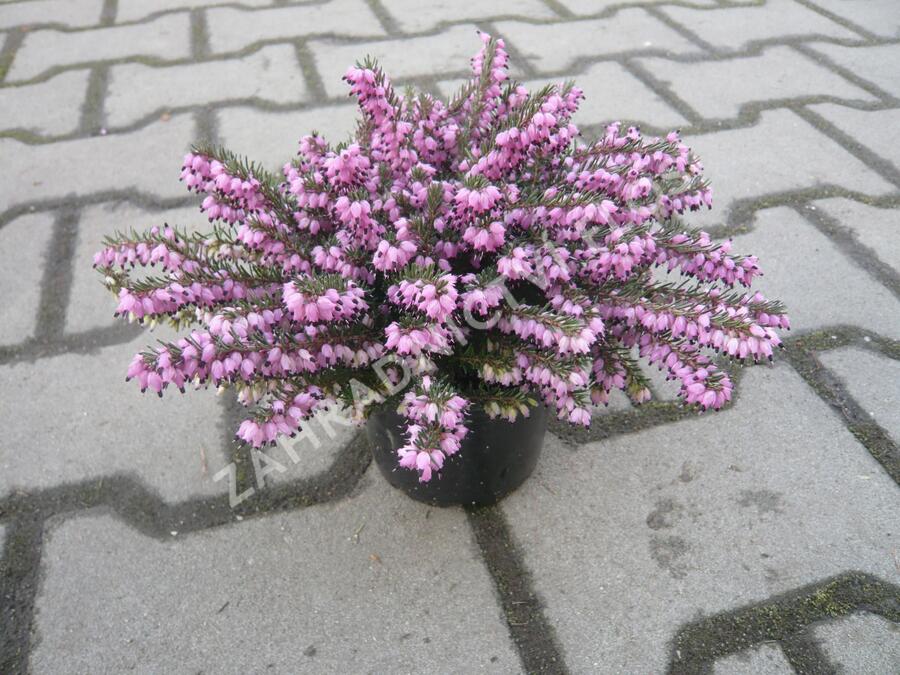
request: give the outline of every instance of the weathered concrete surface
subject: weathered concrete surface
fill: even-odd
[[[51,136],[67,134],[76,130],[81,119],[81,105],[87,92],[89,72],[82,70],[61,73],[41,83],[30,85],[0,89],[0,107],[5,111],[1,123],[4,129],[27,131],[34,134]]]
[[[134,476],[170,502],[194,496],[225,492],[226,482],[213,483],[212,477],[226,464],[221,453],[224,415],[222,407],[213,390],[193,392],[183,398],[176,392],[160,399],[151,394],[141,394],[136,383],[124,384],[124,373],[132,356],[163,335],[142,335],[132,342],[83,354],[73,353],[43,359],[33,364],[25,362],[0,366],[0,424],[7,431],[0,449],[0,497],[17,490],[29,492],[63,483],[76,482],[122,473]]]
[[[900,442],[900,362],[884,357],[872,352],[855,348],[845,348],[826,353],[821,356],[822,363],[832,371],[844,382],[852,396],[863,406],[867,413],[893,437],[896,442]]]
[[[136,122],[150,113],[165,111],[167,108],[211,104],[237,99],[249,99],[264,103],[282,104],[299,103],[307,99],[308,94],[297,59],[296,51],[291,45],[271,45],[242,59],[160,68],[136,64],[124,64],[112,68],[106,106],[107,118],[111,126],[123,126]],[[222,81],[228,82],[230,86],[222,87]]]
[[[17,251],[15,256],[4,256],[4,263],[0,268],[0,284],[9,301],[0,303],[0,344],[9,345],[18,343],[34,336],[38,317],[41,288],[33,273],[43,268],[46,248],[53,234],[54,221],[50,214],[41,213],[21,216],[5,226],[0,232],[0,251]]]
[[[834,575],[847,569],[867,571],[888,579],[897,573],[890,552],[900,512],[896,485],[818,397],[786,366],[752,368],[742,377],[740,398],[732,410],[572,449],[552,441],[534,478],[504,503],[504,509],[556,627],[570,666],[575,672],[661,672],[667,664],[672,627]]]
[[[900,11],[892,0],[542,0],[454,3],[438,0],[234,0],[23,0],[0,4],[0,607],[0,672],[269,672],[664,672],[669,666],[718,672],[891,671],[896,624],[867,615],[838,616],[897,603],[896,553],[898,493],[890,459],[900,437],[897,393],[900,160],[897,155]],[[316,129],[335,145],[355,128],[355,115],[342,74],[366,53],[378,57],[396,82],[444,93],[466,75],[479,28],[506,38],[515,76],[531,85],[574,79],[588,95],[577,120],[592,133],[616,117],[655,133],[678,127],[704,161],[717,208],[685,219],[735,237],[734,249],[760,255],[763,291],[787,302],[795,327],[778,367],[745,370],[733,409],[698,419],[673,405],[675,387],[654,370],[648,374],[662,404],[634,408],[619,394],[581,437],[549,438],[539,471],[500,510],[469,514],[425,509],[391,492],[369,462],[355,430],[320,415],[289,445],[265,450],[282,467],[257,484],[249,456],[231,441],[242,410],[210,391],[155,398],[122,381],[132,353],[159,338],[112,320],[115,305],[90,263],[105,233],[168,222],[202,230],[209,224],[177,180],[182,154],[197,139],[224,144],[277,172],[296,154],[299,137]],[[826,615],[786,617],[780,593],[830,596],[830,578],[858,572],[880,577],[849,604],[822,602]],[[763,603],[768,628],[788,625],[787,634],[742,642],[743,628],[730,623],[750,603]],[[867,414],[893,438],[893,446],[849,433],[842,409]],[[234,458],[237,490],[256,489],[237,511],[228,510],[229,479],[212,480]],[[812,667],[784,646],[798,636],[821,643]],[[700,620],[717,616],[720,633],[688,631]]]
[[[839,247],[791,208],[779,207],[758,212],[752,233],[734,237],[734,251],[759,256],[764,274],[757,287],[768,297],[781,299],[788,307],[794,331],[805,332],[839,324],[865,325],[895,339],[900,338],[900,300],[868,275],[854,274],[855,266],[841,251]]]
[[[900,629],[897,624],[892,623],[878,616],[863,614],[857,614],[829,623],[817,626],[814,631],[815,637],[822,641],[825,651],[835,664],[847,673],[886,673],[894,671],[900,663]]]
[[[879,208],[847,199],[827,199],[816,203],[813,207],[822,209],[824,213],[836,219],[841,227],[849,231],[866,247],[872,251],[876,258],[891,266],[894,270],[900,270],[900,239],[896,235],[896,211],[889,208]]]
[[[662,58],[639,59],[639,63],[656,78],[667,85],[704,118],[734,118],[747,106],[773,100],[785,101],[810,97],[827,96],[854,101],[873,101],[874,97],[811,59],[801,58],[794,49],[784,46],[772,46],[757,54],[725,61],[702,61],[694,63],[680,63]]]
[[[790,666],[779,647],[771,645],[765,645],[758,648],[749,650],[718,660],[715,665],[714,671],[715,675],[788,675],[795,672]]]
[[[284,672],[520,672],[492,587],[461,510],[429,510],[403,497],[371,472],[353,497],[334,505],[316,507],[159,541],[150,539],[108,515],[97,513],[49,524],[42,594],[36,617],[37,646],[31,662],[35,672],[145,670],[149,671]]]
[[[251,156],[269,170],[280,174],[283,166],[297,155],[300,138],[315,131],[321,134],[334,145],[348,138],[356,129],[357,111],[355,106],[344,104],[298,112],[259,111],[251,107],[228,108],[219,113],[220,134],[228,147],[241,154]]]

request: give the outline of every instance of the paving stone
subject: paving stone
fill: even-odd
[[[268,668],[276,672],[521,672],[489,577],[477,551],[461,509],[428,509],[391,489],[372,467],[355,495],[338,503],[267,516],[162,541],[151,539],[107,514],[92,514],[55,524],[47,535],[44,578],[35,617],[38,640],[30,663],[35,673],[67,671],[120,671],[137,668],[158,672],[177,671],[255,672]]]
[[[301,111],[278,112],[264,111],[249,107],[239,107],[223,109],[218,114],[220,136],[227,148],[261,163],[266,168],[279,172],[285,163],[297,156],[299,139],[315,130],[324,136],[333,146],[342,141],[355,131],[358,108],[352,104],[346,104]]]
[[[900,663],[900,625],[874,614],[854,614],[844,618],[816,626],[814,632],[831,662],[842,673],[887,673],[896,672]]]
[[[328,410],[320,412],[303,425],[302,431],[293,438],[286,437],[279,440],[276,447],[265,451],[267,456],[283,467],[284,471],[277,469],[266,477],[269,483],[275,485],[292,482],[326,472],[333,464],[337,455],[360,433],[364,433],[364,427],[355,425],[346,413],[335,406]],[[260,466],[265,466],[264,461],[260,459]]]
[[[28,0],[20,2],[14,2],[0,5],[0,30],[16,26],[31,26],[41,24],[60,24],[70,27],[84,27],[98,24],[100,19],[104,0],[80,0],[76,2],[69,0]]]
[[[0,303],[0,345],[16,344],[34,336],[41,291],[41,285],[47,249],[53,233],[54,217],[51,213],[23,215],[0,227],[0,287],[6,300]]]
[[[616,120],[631,123],[648,125],[658,129],[672,129],[688,124],[685,119],[638,79],[617,62],[599,62],[587,68],[584,72],[567,75],[567,79],[572,79],[585,91],[586,97],[582,102],[575,120],[579,126],[603,125]],[[437,82],[438,93],[446,100],[451,99],[465,82],[462,78]],[[540,78],[523,82],[529,90],[536,91],[549,82],[555,82],[554,78]]]
[[[0,496],[18,490],[31,491],[65,483],[124,473],[130,474],[168,501],[227,491],[227,481],[213,482],[212,478],[223,466],[224,411],[214,391],[191,391],[183,396],[176,390],[159,399],[151,394],[141,394],[136,382],[124,383],[124,376],[133,355],[158,339],[171,336],[162,331],[157,334],[146,333],[129,343],[104,348],[85,354],[74,353],[37,360],[0,366],[0,424],[7,430],[0,451]]]
[[[813,0],[814,4],[883,38],[900,38],[900,11],[897,3],[893,0]]]
[[[657,78],[665,83],[704,118],[735,118],[743,106],[750,103],[816,96],[831,96],[850,100],[871,101],[875,99],[863,90],[793,49],[785,46],[772,46],[758,55],[718,61],[682,63],[660,58],[646,58],[639,61]]]
[[[791,111],[780,109],[761,112],[758,123],[750,127],[687,137],[686,141],[700,156],[713,187],[714,209],[701,211],[690,215],[687,222],[700,226],[723,219],[736,199],[756,199],[768,194],[827,186],[836,186],[873,196],[887,194],[895,190],[891,185],[838,144],[822,134]]]
[[[494,17],[506,17],[529,18],[533,20],[551,20],[559,17],[551,8],[540,0],[495,0],[490,3],[460,3],[449,0],[432,0],[425,5],[419,0],[384,0],[383,5],[403,32],[422,32],[434,29],[444,23],[455,23],[463,21],[489,21]]]
[[[66,332],[75,333],[110,326],[123,321],[113,317],[117,300],[102,283],[100,275],[92,266],[94,254],[103,247],[103,238],[118,231],[145,230],[155,225],[160,226],[165,223],[187,229],[209,231],[211,227],[206,217],[199,212],[199,198],[197,206],[160,211],[150,211],[125,203],[106,203],[86,207],[82,212],[78,225],[78,233],[73,265],[73,274],[69,304],[66,317]]]
[[[349,91],[347,84],[341,79],[348,68],[368,55],[375,57],[394,83],[402,83],[403,79],[421,76],[438,76],[443,73],[461,74],[468,71],[469,60],[482,44],[477,38],[475,26],[466,24],[449,28],[433,36],[362,43],[345,44],[330,40],[317,40],[309,43],[317,68],[328,96],[333,98],[346,96]]]
[[[871,111],[859,110],[835,104],[822,104],[809,107],[810,108],[876,154],[888,160],[900,170],[900,110],[895,109]]]
[[[227,7],[211,9],[206,12],[211,47],[214,53],[237,51],[258,41],[286,39],[295,39],[311,35],[332,34],[349,37],[371,37],[383,35],[384,31],[380,23],[368,5],[362,0],[334,0],[330,3],[248,11]]]
[[[611,7],[617,7],[623,4],[622,0],[559,0],[559,4],[565,7],[570,11],[580,16],[591,15],[595,15],[605,11]],[[697,6],[701,6],[718,7],[717,0],[690,0],[690,4]],[[646,5],[667,3],[669,0],[646,0],[648,1],[640,3]]]
[[[848,199],[834,198],[815,202],[816,207],[822,209],[825,213],[838,219],[842,225],[853,233],[861,243],[875,251],[878,258],[900,272],[900,232],[897,227],[897,213],[895,209],[878,208]]]
[[[608,18],[567,22],[563,24],[531,24],[515,21],[503,21],[496,24],[498,33],[514,46],[520,55],[530,62],[539,72],[559,72],[582,63],[583,60],[626,51],[643,50],[655,50],[673,54],[695,53],[701,50],[674,30],[640,8],[631,8],[620,10]]]
[[[751,233],[734,238],[733,251],[758,256],[764,275],[754,286],[768,297],[779,299],[786,303],[794,332],[805,332],[840,324],[863,326],[894,339],[900,338],[900,301],[879,283],[864,273],[827,238],[792,209],[781,207],[758,212],[754,229]]]
[[[41,135],[61,135],[73,132],[77,129],[81,114],[81,109],[88,86],[89,70],[80,70],[61,73],[45,82],[19,87],[9,87],[0,89],[0,108],[5,112],[0,122],[4,130],[12,129],[25,130]]]
[[[815,11],[791,0],[768,0],[764,5],[743,7],[731,7],[715,11],[676,6],[661,7],[662,12],[694,33],[709,44],[722,51],[738,51],[757,41],[784,40],[802,37],[821,36],[860,40],[861,36],[845,28]]]
[[[600,125],[616,120],[632,123],[644,123],[659,129],[677,128],[686,124],[686,120],[639,80],[632,75],[619,64],[614,62],[600,62],[588,68],[582,74],[571,76],[585,92],[586,96],[576,117],[576,122],[582,125]]]
[[[155,67],[138,64],[125,64],[113,67],[106,106],[109,125],[123,126],[137,121],[150,114],[167,108],[214,103],[239,99],[251,99],[279,104],[299,103],[307,99],[308,94],[294,47],[290,45],[270,45],[244,58],[168,67]]]
[[[16,53],[8,77],[9,81],[31,79],[56,66],[64,66],[97,61],[111,61],[125,58],[144,57],[172,60],[191,56],[189,14],[183,13],[163,16],[146,23],[75,32],[64,32],[56,30],[40,30],[29,33]]]
[[[174,115],[169,121],[159,121],[132,132],[72,140],[50,144],[27,145],[13,139],[0,138],[0,156],[5,160],[0,166],[0,201],[8,208],[25,201],[81,196],[104,191],[136,189],[142,193],[162,197],[179,197],[185,194],[183,185],[178,180],[183,154],[188,150],[195,134],[192,114]]]
[[[823,364],[832,371],[844,382],[850,393],[872,418],[890,434],[896,442],[900,443],[900,368],[900,362],[859,348],[844,348],[822,353],[819,357]]]
[[[736,405],[731,409],[571,449],[549,437],[536,474],[501,505],[564,650],[569,668],[574,672],[664,672],[671,641],[679,627],[698,618],[749,604],[849,570],[860,570],[888,579],[897,573],[890,552],[895,544],[900,513],[895,484],[831,411],[786,363],[773,367],[753,367],[744,375]]]
[[[900,69],[883,67],[888,63],[896,63],[900,57],[900,44],[891,44],[876,46],[850,47],[834,44],[816,43],[809,46],[832,60],[838,65],[871,82],[895,97],[900,97]]]
[[[714,664],[714,675],[790,675],[795,672],[786,659],[781,649],[776,645],[766,644],[754,649],[750,649],[718,660]]]
[[[140,20],[157,13],[181,9],[194,9],[223,4],[221,0],[191,0],[187,2],[183,0],[153,0],[152,4],[143,0],[118,0],[116,15],[116,22],[123,22]],[[265,7],[272,5],[272,0],[241,0],[234,4],[246,7]]]

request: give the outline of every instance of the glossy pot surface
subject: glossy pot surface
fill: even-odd
[[[381,472],[390,484],[416,500],[439,506],[474,504],[481,505],[492,505],[514,490],[525,481],[535,468],[542,446],[547,423],[546,409],[538,406],[527,418],[520,416],[513,423],[500,419],[491,420],[481,409],[472,409],[466,418],[469,432],[463,440],[460,451],[446,459],[442,470],[425,483],[419,483],[417,471],[398,466],[397,449],[405,444],[406,420],[391,408],[373,412],[367,423],[367,433],[375,460]]]

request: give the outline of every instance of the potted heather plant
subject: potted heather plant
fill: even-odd
[[[680,398],[701,410],[722,408],[732,397],[732,382],[711,359],[712,353],[739,359],[770,358],[788,321],[780,304],[736,285],[748,287],[759,272],[756,257],[731,254],[730,247],[682,224],[681,214],[711,204],[700,162],[675,134],[650,139],[612,123],[598,140],[584,143],[571,119],[583,95],[573,84],[545,86],[535,93],[508,79],[504,43],[482,34],[483,47],[472,61],[473,76],[449,103],[412,91],[400,96],[374,61],[359,64],[344,75],[362,113],[354,138],[333,147],[316,134],[302,138],[298,155],[277,177],[219,147],[199,147],[185,157],[181,179],[203,198],[201,209],[214,225],[208,234],[192,234],[169,225],[109,239],[94,261],[118,299],[117,314],[135,320],[197,326],[181,338],[136,355],[126,375],[160,396],[167,387],[232,387],[249,411],[236,436],[257,448],[294,433],[319,409],[339,404],[367,423],[376,461],[389,480],[418,499],[438,503],[491,503],[524,481],[535,465],[549,413],[572,424],[589,425],[593,406],[606,403],[612,389],[621,389],[638,404],[651,396],[638,359],[663,369],[681,384]],[[158,266],[160,275],[135,278],[128,273],[133,266]],[[654,276],[654,267],[673,274]]]

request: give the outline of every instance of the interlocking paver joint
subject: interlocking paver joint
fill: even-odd
[[[665,381],[653,383],[660,400],[635,409],[613,407],[587,431],[556,424],[538,475],[501,506],[446,515],[481,566],[459,563],[470,578],[489,579],[475,612],[496,644],[509,640],[493,654],[470,655],[467,644],[451,644],[445,654],[484,657],[478,667],[493,672],[724,672],[748,664],[799,672],[830,672],[839,667],[874,672],[900,654],[896,633],[876,631],[898,623],[900,554],[885,522],[899,519],[900,419],[890,392],[900,355],[900,154],[900,21],[894,0],[849,3],[842,0],[536,0],[458,5],[427,0],[158,0],[23,0],[0,3],[0,287],[18,303],[0,305],[0,428],[13,428],[9,410],[28,410],[22,380],[81,362],[82,372],[124,371],[121,354],[140,342],[137,327],[113,323],[91,288],[85,257],[101,231],[200,215],[177,181],[178,159],[194,139],[227,143],[275,168],[290,159],[298,137],[315,127],[337,141],[352,131],[352,110],[339,77],[350,63],[370,51],[404,82],[442,93],[457,87],[476,27],[503,35],[521,68],[513,75],[528,82],[575,78],[588,92],[580,125],[587,136],[599,132],[611,116],[661,132],[677,126],[705,161],[719,203],[698,224],[773,264],[764,282],[786,298],[796,320],[781,359],[797,383],[784,404],[832,434],[813,455],[800,437],[782,452],[775,477],[753,462],[760,450],[749,443],[719,467],[713,448],[702,446],[677,465],[650,447],[656,433],[687,434],[698,424],[710,424],[667,398]],[[300,537],[323,515],[354,519],[359,504],[378,503],[379,516],[412,528],[421,514],[379,494],[363,435],[335,442],[312,475],[286,474],[232,510],[224,483],[211,487],[187,476],[190,456],[170,475],[153,457],[111,464],[99,436],[69,439],[81,410],[43,378],[34,409],[52,404],[60,425],[29,418],[39,433],[0,444],[0,673],[47,672],[64,630],[51,617],[53,580],[74,572],[49,557],[54,537],[117,523],[163,547],[178,542],[201,550],[220,536],[238,551],[245,534],[290,518]],[[440,651],[444,638],[419,632],[430,618],[382,614],[385,597],[374,596],[354,610],[401,628],[378,644],[356,634],[349,641],[378,670],[416,670],[416,662],[391,661],[405,649]],[[400,574],[360,530],[322,538],[324,556],[361,555],[372,582],[419,583],[431,593],[455,593],[435,582],[442,564],[426,550]],[[236,463],[237,490],[258,487],[249,455],[230,441],[234,400],[215,401],[208,461]],[[835,513],[815,512],[794,500],[815,497],[817,489],[850,497],[843,509],[873,508],[851,528]],[[753,415],[742,404],[768,385],[766,366],[732,369],[748,386],[723,415]],[[96,639],[82,640],[94,671],[115,651],[116,666],[154,668],[153,653],[142,664]],[[289,666],[327,669],[329,641],[313,634]],[[256,590],[283,559],[255,551],[240,572]],[[253,599],[233,597],[216,603],[210,627],[244,603],[252,613]],[[258,615],[288,625],[296,609],[274,600]],[[794,268],[836,270],[807,288]],[[727,588],[725,595],[690,591],[664,599],[661,589]],[[755,418],[770,444],[787,431]],[[802,540],[816,562],[791,543],[806,530],[820,538]],[[135,572],[135,561],[123,558],[110,578]],[[712,545],[722,539],[741,549],[730,558]],[[330,621],[327,607],[310,607],[322,626]],[[612,473],[627,447],[629,472]],[[603,549],[605,532],[629,532]],[[796,479],[796,491],[778,490],[782,480]],[[198,645],[210,650],[209,634],[198,630]],[[797,260],[797,250],[814,250],[811,261]],[[249,629],[257,639],[276,625]],[[560,473],[572,490],[557,488]]]
[[[797,639],[808,640],[803,634],[808,627],[820,621],[842,617],[859,610],[877,614],[895,622],[900,622],[900,587],[871,575],[859,572],[849,572],[818,582],[748,607],[737,609],[691,623],[680,630],[674,640],[670,664],[670,673],[705,673],[716,659],[741,651],[765,641],[784,643]],[[786,650],[792,666],[799,673],[833,672],[831,666],[821,653],[811,650],[803,652],[802,648]],[[812,656],[816,661],[798,659]]]

